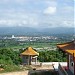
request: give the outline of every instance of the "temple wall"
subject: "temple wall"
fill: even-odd
[[[24,64],[28,64],[28,57],[26,56],[22,56],[22,63]]]
[[[31,65],[31,60],[32,62],[31,57],[32,56],[22,56],[22,64],[27,65]]]

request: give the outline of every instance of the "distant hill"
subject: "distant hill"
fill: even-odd
[[[66,34],[72,34],[73,33],[74,35],[74,28],[61,27],[58,27],[54,28],[46,28],[42,30],[45,32],[47,32],[55,34],[63,34],[61,33]]]
[[[74,33],[74,28],[67,28],[63,27],[49,28],[45,28],[41,29],[37,28],[25,27],[0,27],[0,35],[13,35],[11,34],[18,35],[43,35],[41,34],[45,35],[48,34],[46,35],[55,34],[74,34],[75,32]]]

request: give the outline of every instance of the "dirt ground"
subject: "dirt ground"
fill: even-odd
[[[0,75],[28,75],[28,71],[21,71],[19,72],[13,72],[5,73],[1,73]]]

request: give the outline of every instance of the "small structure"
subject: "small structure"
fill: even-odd
[[[36,64],[37,60],[37,56],[40,54],[36,52],[32,47],[29,47],[27,48],[26,49],[22,54],[21,52],[22,60],[23,64],[30,65],[31,65],[32,60],[34,59]]]
[[[12,35],[12,39],[16,38],[14,37],[16,36]]]
[[[68,66],[64,67],[63,66],[59,64],[59,68],[58,71],[59,69],[59,74],[62,75],[75,75],[75,41],[71,41],[73,42],[62,43],[64,44],[59,44],[58,43],[57,48],[65,54],[67,54],[67,65]]]

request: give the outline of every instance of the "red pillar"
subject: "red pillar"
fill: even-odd
[[[73,56],[74,66],[74,75],[75,75],[75,57],[73,52]]]
[[[67,54],[67,66],[69,69],[69,54]]]
[[[75,75],[75,56],[74,58],[74,75]]]

